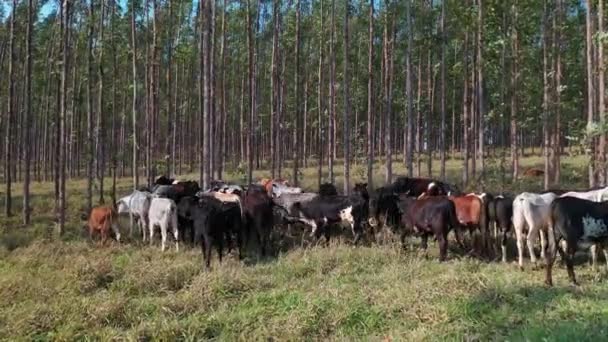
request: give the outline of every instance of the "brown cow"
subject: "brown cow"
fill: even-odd
[[[454,203],[456,210],[458,221],[463,228],[468,228],[472,237],[476,229],[481,233],[482,245],[482,254],[487,250],[487,214],[483,199],[486,194],[478,195],[473,193],[462,196],[447,196]],[[473,247],[473,252],[475,252],[475,243]]]
[[[282,179],[272,179],[264,178],[260,180],[257,183],[263,187],[271,198],[273,197],[273,184],[278,184],[286,186],[290,186],[290,185],[289,181]]]
[[[114,231],[117,241],[120,242],[120,233],[117,225],[118,217],[116,210],[110,206],[98,206],[91,209],[87,223],[89,231],[89,237],[92,241],[94,232],[97,231],[101,234],[101,243],[104,245],[109,235],[110,228]]]
[[[544,171],[538,168],[530,168],[524,171],[523,176],[528,177],[539,177],[544,175]]]

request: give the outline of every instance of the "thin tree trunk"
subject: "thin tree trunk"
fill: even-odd
[[[592,4],[591,0],[586,0],[586,9],[585,13],[586,23],[586,66],[587,88],[587,126],[588,140],[589,156],[590,158],[588,166],[588,171],[589,187],[595,187],[595,145],[593,137],[589,136],[590,130],[593,124],[594,116],[594,89],[593,82],[594,78],[593,73],[592,32],[592,20],[591,18]]]
[[[605,122],[606,120],[605,113],[604,88],[605,90],[604,77],[605,70],[603,52],[603,40],[600,40],[597,47],[598,73],[598,110],[600,117],[600,127],[605,127]],[[599,185],[604,186],[606,185],[606,134],[602,132],[599,138],[599,149],[598,153],[599,159],[598,163],[599,167],[598,174],[599,179],[598,180]],[[603,1],[601,0],[598,3],[598,11],[597,15],[598,19],[598,32],[603,34]]]
[[[343,40],[343,84],[344,82],[343,91],[344,108],[343,129],[344,162],[343,167],[344,178],[343,191],[345,195],[350,195],[350,189],[350,129],[349,125],[350,115],[350,81],[349,58],[349,14],[350,0],[345,0],[345,6]]]
[[[23,190],[23,222],[26,226],[30,224],[30,176],[31,154],[32,148],[30,143],[31,129],[31,117],[31,101],[30,101],[32,90],[32,47],[33,25],[33,15],[36,11],[33,0],[28,0],[26,44],[26,72],[25,99],[26,97],[23,122],[24,120],[24,130],[25,134],[24,139],[24,160],[25,164]]]
[[[295,88],[294,92],[295,112],[294,138],[293,161],[293,180],[294,186],[298,186],[299,161],[301,154],[301,143],[300,132],[301,128],[300,95],[300,24],[300,0],[296,0],[296,9],[295,54],[295,73],[294,78]],[[335,57],[334,55],[332,67],[335,69]],[[332,9],[333,7],[333,2],[336,0],[332,0]],[[333,13],[332,15],[332,22],[333,20]]]
[[[412,77],[411,54],[413,46],[413,30],[411,16],[411,4],[412,0],[407,0],[406,5],[407,29],[408,41],[406,51],[406,91],[405,95],[407,99],[407,114],[406,135],[404,138],[406,146],[405,155],[407,170],[410,177],[413,175],[412,150],[413,141],[412,137],[413,133],[413,107],[412,84]]]
[[[550,172],[549,165],[550,160],[549,155],[550,144],[549,137],[550,137],[549,130],[549,102],[548,55],[547,46],[548,42],[547,31],[548,13],[547,4],[547,0],[543,0],[543,17],[541,27],[542,36],[543,70],[543,118],[542,116],[543,124],[543,142],[544,164],[544,189],[548,191],[549,185]]]
[[[447,41],[445,25],[446,7],[446,1],[442,1],[441,10],[441,20],[440,24],[441,38],[441,100],[441,117],[439,138],[440,160],[440,178],[442,181],[446,181],[445,169],[446,157],[446,146],[445,142],[446,122],[446,65],[445,67],[446,47]],[[454,130],[452,130],[452,134],[454,134]],[[454,141],[454,137],[452,137],[452,141]]]
[[[367,181],[369,189],[373,189],[373,172],[374,156],[373,135],[374,103],[373,64],[373,60],[374,56],[373,47],[374,31],[373,27],[374,15],[374,0],[370,0],[369,13],[369,26],[368,64],[368,78],[367,111]]]
[[[477,49],[477,111],[479,117],[478,124],[478,145],[479,151],[478,151],[480,178],[484,179],[485,166],[484,159],[485,158],[484,151],[484,139],[485,123],[484,119],[485,115],[484,90],[483,63],[483,11],[482,0],[478,0],[477,4],[478,8],[477,12],[478,16]]]
[[[468,52],[468,32],[465,32],[465,35],[463,49],[463,76],[464,80],[463,97],[463,118],[462,122],[463,130],[463,139],[462,143],[463,149],[463,172],[462,177],[463,187],[467,187],[469,180],[469,149],[470,145],[469,136],[469,106],[468,102],[469,93]]]
[[[248,163],[247,180],[249,184],[253,182],[253,144],[254,134],[253,130],[254,126],[255,97],[254,88],[255,77],[254,72],[254,44],[252,30],[252,15],[251,0],[247,0],[247,34],[248,56],[248,68],[249,80],[248,84],[249,100],[249,115],[247,137],[247,147]]]
[[[512,38],[512,65],[510,94],[511,100],[510,130],[511,150],[512,172],[513,181],[517,179],[519,174],[519,161],[518,136],[517,121],[518,101],[517,101],[519,81],[519,73],[518,66],[519,60],[518,55],[519,51],[518,30],[518,15],[517,2],[515,2],[512,7],[514,21],[512,25],[511,40]]]
[[[138,170],[138,142],[137,135],[138,131],[137,126],[137,52],[136,35],[135,12],[135,2],[131,1],[131,38],[132,60],[133,96],[132,94],[132,166],[133,186],[133,190],[137,189],[139,181]]]
[[[100,0],[100,10],[99,35],[97,44],[98,54],[97,58],[98,64],[98,99],[97,110],[98,114],[97,119],[96,135],[97,173],[99,184],[99,203],[104,203],[104,184],[105,162],[105,136],[106,132],[105,127],[105,113],[103,108],[104,100],[103,93],[104,81],[103,57],[104,43],[104,30],[105,8],[105,0]]]
[[[59,185],[58,220],[58,227],[60,237],[64,232],[65,225],[66,195],[66,126],[67,94],[68,72],[69,30],[69,0],[63,0],[62,7],[62,41],[63,45],[61,79],[60,117],[59,127],[60,139],[59,173],[60,187]]]
[[[323,63],[324,41],[324,28],[323,5],[323,0],[320,0],[320,16],[321,24],[319,40],[319,56],[318,79],[318,131],[319,133],[317,138],[318,154],[318,185],[320,186],[322,182],[323,158],[323,122],[322,118],[324,109],[323,94],[323,87],[324,83],[323,78]]]
[[[17,8],[17,0],[13,0],[10,24],[9,49],[8,80],[8,88],[7,111],[5,127],[5,136],[4,175],[6,187],[5,190],[5,215],[8,217],[12,216],[12,193],[11,189],[12,183],[11,167],[12,159],[12,141],[13,123],[15,107],[14,101],[15,99],[15,93],[14,89],[15,85],[15,61],[16,57],[15,50],[15,28]]]
[[[561,47],[562,49],[561,40],[561,35],[562,5],[562,0],[557,0],[557,11],[556,15],[559,23],[555,29],[557,32],[556,46],[555,87],[555,111],[556,118],[555,139],[554,148],[555,158],[554,165],[555,171],[553,180],[555,184],[559,184],[561,176],[561,153],[562,149],[561,142]]]

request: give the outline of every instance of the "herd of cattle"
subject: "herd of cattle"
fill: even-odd
[[[448,248],[448,233],[453,229],[460,248],[474,255],[485,257],[492,255],[496,241],[500,245],[502,261],[506,263],[508,235],[512,226],[516,237],[519,267],[523,268],[525,238],[532,264],[537,262],[535,243],[539,235],[541,243],[541,258],[546,261],[546,284],[552,285],[552,268],[557,251],[565,262],[570,282],[577,284],[573,268],[573,257],[578,248],[590,248],[593,267],[597,267],[597,249],[601,248],[608,263],[608,187],[581,191],[552,190],[539,193],[525,192],[515,196],[470,193],[464,195],[456,187],[441,181],[419,178],[399,177],[391,184],[379,188],[370,196],[366,184],[356,184],[349,195],[340,195],[333,184],[322,184],[317,193],[305,192],[299,187],[291,187],[287,181],[266,179],[246,187],[215,180],[208,189],[200,189],[197,182],[176,180],[160,176],[151,189],[142,188],[118,200],[114,206],[94,207],[88,218],[89,235],[99,231],[103,244],[112,230],[119,242],[118,215],[127,214],[137,223],[144,241],[148,240],[152,245],[155,231],[160,230],[162,251],[166,249],[167,235],[171,232],[177,251],[180,241],[201,245],[206,266],[210,267],[212,247],[216,247],[221,262],[224,248],[231,249],[235,244],[242,259],[244,244],[254,238],[263,257],[269,252],[271,232],[275,226],[301,225],[310,231],[311,238],[331,240],[330,226],[342,223],[349,227],[356,245],[365,234],[375,237],[387,226],[399,235],[405,248],[407,235],[415,235],[421,237],[421,247],[426,250],[429,236],[438,241],[440,261],[446,260]],[[465,245],[462,234],[469,231],[471,246]]]

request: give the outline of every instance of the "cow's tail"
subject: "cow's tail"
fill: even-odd
[[[455,205],[453,201],[448,201],[449,205],[448,214],[448,218],[450,226],[455,232],[460,229],[461,229],[461,225],[458,219]]]

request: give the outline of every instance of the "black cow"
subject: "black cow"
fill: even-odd
[[[162,176],[157,177],[154,182],[155,185],[171,185],[176,180],[174,179],[164,175],[160,175]]]
[[[245,218],[248,236],[254,234],[259,244],[262,256],[266,256],[270,246],[270,238],[271,232],[274,222],[274,218],[273,209],[274,205],[272,199],[263,186],[255,184],[251,184],[247,189],[243,198],[242,204]]]
[[[507,263],[507,252],[506,248],[507,240],[507,235],[512,226],[513,206],[513,198],[509,196],[500,195],[495,197],[488,196],[486,201],[488,222],[490,225],[494,224],[494,234],[495,238],[498,238],[498,230],[501,234],[501,245],[502,261]]]
[[[440,254],[439,261],[443,261],[447,258],[448,238],[448,234],[451,229],[455,229],[456,238],[459,245],[463,247],[460,229],[460,225],[457,218],[456,209],[454,203],[445,197],[428,197],[418,200],[412,197],[400,196],[401,223],[402,227],[401,240],[403,247],[405,247],[405,238],[410,232],[422,237],[421,248],[426,250],[428,245],[428,237],[433,234],[439,244]]]
[[[217,249],[220,262],[221,263],[223,254],[223,250],[226,244],[230,252],[232,238],[236,236],[239,253],[239,258],[243,258],[242,224],[240,210],[238,205],[231,203],[224,203],[210,196],[205,196],[200,198],[187,197],[183,200],[188,200],[190,217],[193,222],[195,241],[201,243],[202,250],[205,260],[206,268],[210,268],[211,254],[211,250],[214,244]]]
[[[321,196],[334,196],[338,195],[338,193],[337,189],[334,184],[330,183],[324,183],[319,186],[319,189],[318,194]]]
[[[363,223],[367,218],[368,214],[369,198],[366,184],[357,184],[353,190],[353,194],[349,196],[334,195],[326,196],[319,196],[307,202],[299,202],[294,204],[294,211],[298,213],[299,221],[308,225],[312,228],[311,236],[318,238],[323,234],[329,243],[330,237],[330,226],[344,221],[348,222],[354,237],[354,243],[357,244],[362,236],[363,228]]]
[[[550,220],[548,230],[548,248],[546,270],[546,284],[552,287],[552,268],[555,257],[556,249],[565,261],[569,278],[573,284],[577,284],[573,268],[573,258],[578,247],[587,248],[592,245],[600,245],[608,262],[608,251],[606,250],[608,239],[608,202],[597,202],[571,197],[556,198],[551,205]],[[563,239],[567,246],[559,245]],[[597,254],[592,250],[592,258]]]
[[[380,230],[383,226],[388,225],[394,227],[398,225],[400,220],[399,199],[399,195],[393,191],[393,187],[389,185],[389,186],[377,188],[374,195],[371,199],[369,208],[370,224],[375,230]]]
[[[182,197],[195,196],[200,190],[199,184],[195,181],[185,181],[169,185],[156,185],[153,189],[152,194],[160,197],[172,199],[178,204]]]

